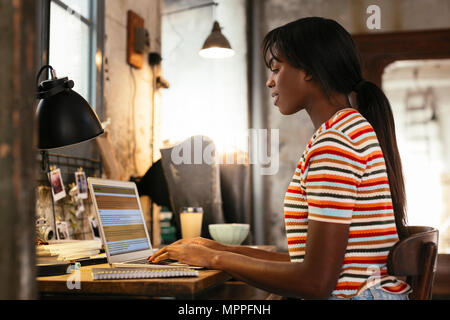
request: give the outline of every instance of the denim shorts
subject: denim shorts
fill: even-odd
[[[409,300],[408,296],[409,294],[408,293],[398,294],[390,293],[381,289],[381,288],[374,287],[370,287],[357,296],[349,298],[344,298],[331,296],[328,300]]]

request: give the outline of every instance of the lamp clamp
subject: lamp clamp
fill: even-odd
[[[73,80],[69,80],[67,76],[63,78],[57,78],[43,81],[39,84],[38,89],[37,95],[36,95],[38,99],[43,99],[57,94],[67,89],[71,89],[75,86]]]

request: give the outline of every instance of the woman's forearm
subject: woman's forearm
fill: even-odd
[[[320,277],[312,276],[310,269],[308,272],[306,264],[300,263],[296,263],[277,261],[271,261],[263,260],[227,251],[221,251],[211,261],[211,268],[223,270],[233,276],[235,279],[243,281],[253,286],[267,291],[285,296],[307,298],[323,298],[329,294],[321,285]]]
[[[226,251],[244,255],[250,257],[258,259],[276,261],[281,261],[288,262],[290,261],[289,254],[285,252],[274,252],[262,249],[253,248],[248,246],[226,246],[225,252]]]

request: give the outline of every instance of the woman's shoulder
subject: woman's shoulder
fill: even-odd
[[[368,121],[364,117],[364,116],[355,109],[351,108],[342,110],[334,115],[330,120],[325,123],[315,139],[316,142],[323,140],[333,141],[333,139],[337,139],[342,143],[357,147],[369,143],[378,142],[374,129]]]
[[[305,156],[306,162],[313,156],[324,157],[326,156],[338,159],[346,159],[350,161],[361,165],[365,165],[370,155],[381,150],[374,130],[368,121],[357,111],[353,109],[350,110],[346,109],[336,115],[326,123],[323,126],[307,150]]]

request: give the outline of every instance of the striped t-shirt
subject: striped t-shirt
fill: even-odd
[[[305,247],[309,220],[350,224],[347,248],[337,285],[331,294],[334,296],[348,298],[357,295],[367,288],[376,285],[391,293],[403,293],[409,291],[409,285],[387,274],[387,256],[392,246],[399,240],[395,223],[390,191],[384,157],[374,130],[367,120],[356,109],[348,108],[339,111],[329,120],[320,126],[309,141],[295,171],[285,196],[284,211],[289,254],[292,262],[302,262],[305,256]]]

